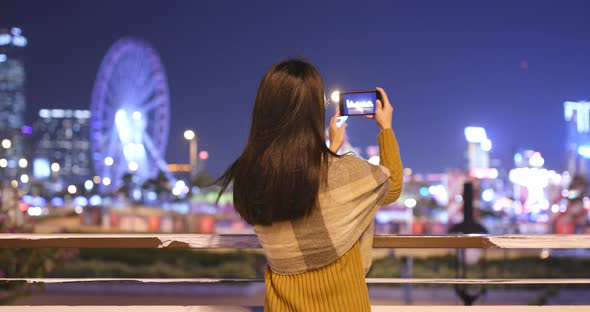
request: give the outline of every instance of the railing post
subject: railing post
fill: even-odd
[[[411,256],[406,257],[405,260],[405,266],[402,266],[401,274],[402,278],[413,278],[413,256],[409,255]],[[410,283],[405,283],[404,285],[403,283],[404,302],[407,306],[408,305],[412,304],[412,289],[413,285]]]

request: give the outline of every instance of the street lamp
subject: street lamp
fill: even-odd
[[[189,141],[190,144],[189,149],[189,156],[191,168],[190,176],[192,179],[195,175],[196,177],[197,167],[197,147],[198,149],[197,142],[197,137],[196,133],[192,130],[186,130],[184,133],[184,138]]]
[[[463,213],[464,217],[463,222],[454,225],[450,228],[449,233],[460,234],[487,234],[488,232],[482,225],[475,220],[473,213],[473,185],[471,181],[464,184],[463,203]],[[486,267],[485,254],[481,249],[465,248],[463,249],[457,249],[455,263],[456,277],[463,279],[468,277],[468,271],[472,271],[479,270],[481,275],[485,278],[486,274]],[[472,305],[479,298],[485,294],[487,290],[484,285],[471,286],[466,284],[456,284],[455,289],[456,293],[463,301],[465,305]]]
[[[334,103],[338,103],[340,100],[340,91],[336,90],[331,93],[331,99]]]

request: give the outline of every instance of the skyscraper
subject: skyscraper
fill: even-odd
[[[489,152],[492,147],[492,142],[487,136],[485,129],[480,127],[466,127],[464,131],[466,139],[468,143],[467,155],[468,163],[468,170],[481,169],[486,169],[490,167]]]
[[[22,34],[20,28],[14,27],[10,29],[0,29],[0,139],[1,143],[0,148],[0,179],[15,179],[28,166],[22,166],[26,161],[21,161],[23,158],[23,149],[22,128],[24,124],[23,120],[23,116],[25,108],[25,71],[22,51],[27,44],[27,40]],[[28,177],[21,180],[28,181]]]
[[[574,102],[568,101],[564,103],[564,116],[567,123],[567,164],[567,169],[572,176],[579,175],[587,176],[587,159],[590,158],[590,102],[580,101],[582,102]]]
[[[39,119],[34,125],[33,130],[36,146],[34,153],[33,169],[35,178],[42,179],[54,177],[64,185],[75,184],[80,184],[91,177],[89,142],[89,133],[90,111],[86,110],[43,109],[39,110]]]

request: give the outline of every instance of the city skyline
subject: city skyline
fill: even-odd
[[[525,2],[483,7],[457,0],[443,6],[437,3],[396,5],[378,10],[371,6],[333,5],[295,5],[285,7],[270,3],[256,6],[237,3],[204,5],[192,3],[169,5],[157,1],[143,6],[128,3],[110,12],[116,3],[107,1],[99,4],[59,1],[69,8],[61,14],[55,5],[34,3],[35,12],[25,10],[27,2],[7,5],[4,27],[19,26],[30,42],[24,53],[27,76],[27,95],[26,124],[34,124],[40,108],[89,109],[91,92],[100,62],[107,50],[118,38],[129,35],[150,41],[159,52],[169,80],[171,99],[171,127],[166,159],[172,163],[188,163],[188,145],[182,136],[183,130],[191,128],[199,132],[201,148],[210,151],[209,170],[215,177],[239,154],[247,139],[250,114],[258,82],[264,71],[273,63],[290,56],[304,56],[319,68],[323,75],[327,94],[332,90],[368,89],[374,84],[387,88],[395,108],[394,127],[399,138],[404,165],[418,172],[438,172],[455,167],[464,168],[466,143],[463,137],[463,128],[467,126],[485,126],[493,143],[492,158],[501,158],[504,168],[510,168],[513,154],[518,149],[535,149],[541,151],[549,168],[565,169],[566,123],[563,116],[563,101],[590,100],[590,78],[585,77],[590,61],[584,54],[590,47],[584,35],[590,32],[590,23],[581,18],[590,12],[590,8],[582,2],[572,1],[567,8],[554,6],[549,2]],[[364,147],[375,144],[377,127],[367,120],[349,119],[348,134],[353,145]],[[356,17],[351,26],[341,22],[343,16],[354,13]],[[259,21],[266,16],[272,17],[268,23]],[[100,23],[110,15],[108,24]]]

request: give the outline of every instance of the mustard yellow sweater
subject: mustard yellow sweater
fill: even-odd
[[[255,228],[270,263],[265,275],[265,311],[370,311],[368,291],[365,280],[365,275],[370,265],[373,231],[373,222],[365,226],[363,233],[343,254],[332,260],[330,253],[320,253],[321,245],[313,246],[313,240],[336,240],[333,235],[326,238],[311,231],[307,233],[300,229],[306,227],[311,228],[315,227],[318,219],[325,224],[320,226],[331,228],[330,222],[339,222],[340,218],[331,218],[325,215],[332,212],[326,212],[322,217],[290,222]],[[343,156],[340,162],[329,168],[347,176],[358,176],[364,178],[352,188],[334,187],[342,192],[363,186],[365,179],[369,184],[376,181],[375,191],[376,195],[359,196],[359,203],[364,203],[369,211],[363,218],[373,218],[379,206],[393,202],[400,196],[402,185],[402,166],[397,141],[392,129],[385,129],[377,136],[380,149],[381,169],[358,159],[349,159],[355,156]],[[307,246],[311,246],[312,252],[304,251],[301,262],[298,253]],[[350,203],[342,203],[341,210],[346,214]],[[331,197],[320,197],[320,204]],[[373,199],[378,200],[374,205],[366,202]],[[291,234],[287,233],[295,233],[292,239],[287,239]],[[323,266],[321,261],[331,261]],[[367,170],[365,174],[361,174],[363,170]],[[346,173],[348,165],[350,172]],[[305,267],[310,268],[300,272]],[[369,188],[358,194],[366,192]],[[292,268],[295,273],[290,273]],[[341,197],[331,199],[336,200]]]

